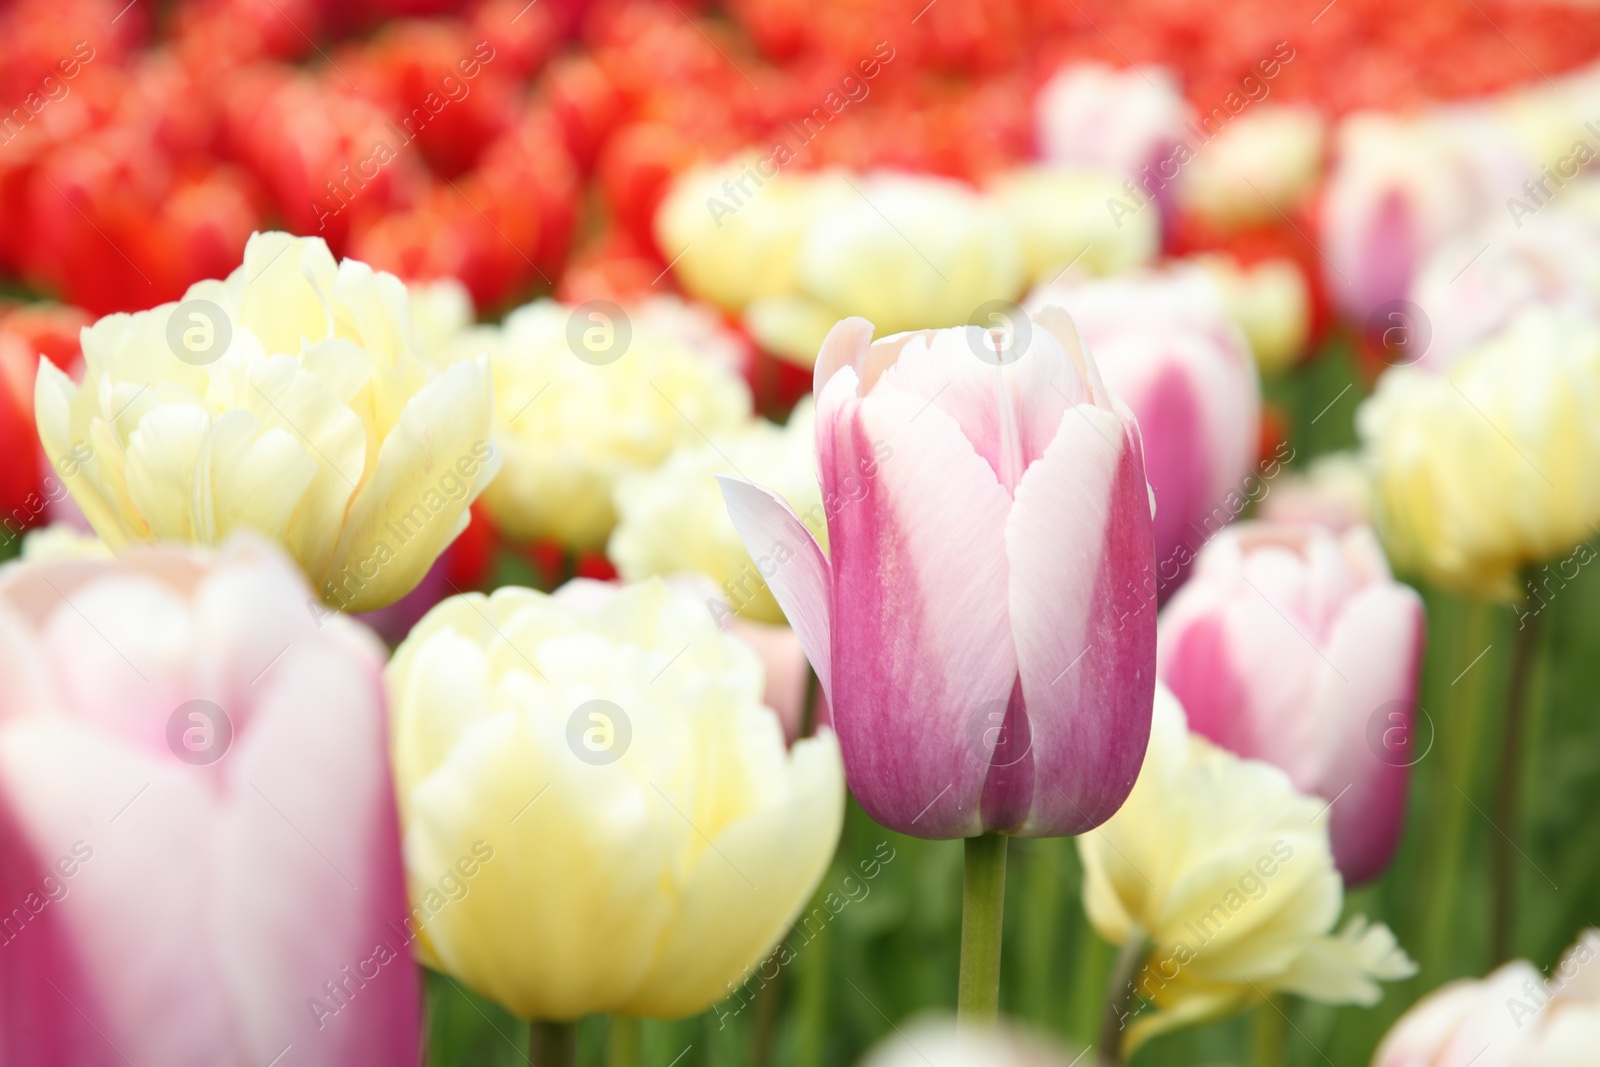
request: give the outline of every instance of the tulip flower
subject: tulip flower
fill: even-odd
[[[1170,155],[1178,143],[1184,140],[1184,123],[1191,113],[1172,73],[1157,67],[1118,69],[1095,63],[1083,63],[1066,66],[1041,88],[1036,103],[1037,138],[1043,158],[1048,162],[1097,169],[1121,179],[1138,180],[1141,170]]]
[[[432,377],[418,353],[403,284],[352,259],[337,265],[322,240],[271,233],[251,237],[242,266],[225,280],[197,283],[181,302],[134,314],[107,316],[82,333],[86,371],[81,387],[47,361],[41,362],[35,389],[36,419],[47,456],[98,534],[115,549],[144,540],[218,544],[236,529],[253,529],[281,545],[302,566],[326,602],[360,612],[390,604],[414,587],[468,522],[468,507],[499,467],[489,436],[492,389],[486,361],[466,361]]]
[[[698,573],[713,579],[730,608],[752,621],[779,623],[785,619],[728,515],[713,475],[743,474],[777,490],[794,512],[809,519],[807,525],[826,547],[825,511],[813,460],[814,406],[808,398],[794,410],[786,427],[759,420],[713,440],[681,446],[657,469],[630,474],[617,481],[614,499],[619,521],[606,550],[624,579],[635,580],[655,575]]]
[[[432,912],[418,939],[421,959],[526,1019],[566,1021],[599,1011],[671,1019],[704,1011],[771,950],[818,885],[837,845],[843,818],[843,773],[835,737],[826,729],[786,750],[778,716],[762,702],[763,670],[755,650],[718,628],[702,599],[655,581],[615,589],[580,580],[552,595],[512,587],[449,598],[428,614],[400,647],[388,670],[404,851],[414,904]],[[494,853],[451,899],[440,895],[440,872],[481,843]]]
[[[1357,424],[1367,462],[1374,473],[1374,503],[1378,529],[1396,569],[1418,573],[1457,592],[1511,600],[1520,593],[1517,572],[1527,565],[1555,558],[1594,536],[1600,514],[1600,436],[1592,413],[1600,407],[1600,322],[1568,311],[1533,305],[1519,314],[1506,329],[1457,357],[1448,369],[1436,374],[1423,367],[1399,366],[1384,373],[1374,394],[1358,411]]]
[[[1254,106],[1234,119],[1201,147],[1183,169],[1178,195],[1185,209],[1222,228],[1280,221],[1279,212],[1291,213],[1305,204],[1322,175],[1326,123],[1318,109],[1306,105]]]
[[[639,315],[603,301],[574,307],[543,299],[511,312],[501,327],[483,326],[458,336],[441,360],[470,359],[487,350],[494,379],[494,440],[504,457],[503,469],[484,495],[483,506],[498,527],[511,537],[527,540],[548,539],[575,551],[602,547],[617,521],[612,492],[619,477],[658,466],[680,445],[712,439],[749,420],[752,401],[738,368],[718,361],[715,348],[701,351],[698,332],[681,332],[665,318]]]
[[[1359,324],[1386,303],[1406,297],[1415,272],[1440,244],[1502,208],[1504,190],[1517,188],[1536,169],[1510,138],[1503,126],[1476,112],[1457,110],[1408,118],[1360,112],[1345,119],[1337,132],[1336,163],[1322,200],[1320,228],[1329,286],[1335,300]]]
[[[1160,249],[1160,221],[1156,212],[1137,212],[1117,219],[1106,209],[1106,200],[1124,195],[1119,181],[1106,172],[1090,170],[1040,166],[1007,171],[992,183],[992,190],[1023,251],[1025,272],[1033,284],[1046,284],[1073,267],[1085,274],[1118,275],[1148,264]]]
[[[1189,260],[1204,271],[1219,289],[1228,314],[1247,339],[1259,371],[1265,376],[1289,370],[1306,352],[1313,322],[1312,296],[1306,275],[1294,260],[1281,256],[1269,257],[1246,266],[1221,253],[1196,256]]]
[[[1154,673],[1154,615],[1127,594],[1151,577],[1150,505],[1138,428],[1128,410],[1106,388],[1065,313],[1049,308],[1007,336],[974,327],[900,335],[871,343],[872,324],[853,318],[834,327],[817,361],[816,448],[827,517],[829,556],[780,496],[739,479],[721,479],[735,526],[802,642],[830,700],[853,794],[872,817],[894,830],[927,838],[971,837],[990,830],[1039,837],[1081,833],[1109,817],[1126,795],[1143,752]]]
[[[1074,1067],[1079,1061],[1062,1049],[1043,1038],[1019,1029],[958,1028],[955,1021],[932,1017],[900,1027],[885,1037],[861,1063],[858,1067]]]
[[[1355,917],[1334,935],[1344,896],[1329,844],[1325,801],[1298,793],[1284,772],[1266,763],[1240,758],[1187,731],[1182,707],[1164,686],[1158,686],[1149,746],[1137,784],[1121,809],[1095,833],[1077,839],[1085,870],[1084,903],[1091,924],[1107,940],[1122,946],[1132,979],[1125,990],[1113,990],[1115,1010],[1109,1036],[1127,1056],[1155,1034],[1242,1012],[1273,993],[1286,992],[1325,1003],[1374,1005],[1382,996],[1378,982],[1408,977],[1416,970],[1387,928]]]
[[[1186,709],[1191,730],[1243,757],[1267,761],[1283,769],[1299,792],[1323,797],[1331,806],[1329,830],[1334,856],[1349,885],[1372,879],[1389,864],[1403,827],[1409,765],[1422,757],[1411,746],[1424,635],[1424,615],[1420,596],[1394,581],[1374,535],[1363,526],[1339,535],[1318,526],[1251,522],[1223,530],[1201,551],[1194,574],[1161,614],[1157,673]]]
[[[1316,524],[1339,534],[1358,526],[1372,526],[1372,490],[1370,474],[1357,452],[1342,451],[1324,454],[1311,461],[1302,473],[1290,472],[1274,485],[1261,501],[1257,517],[1274,523]]]
[[[1031,309],[1058,304],[1071,313],[1110,390],[1126,401],[1139,422],[1145,444],[1144,465],[1155,499],[1154,532],[1159,592],[1164,596],[1186,572],[1193,555],[1210,535],[1233,520],[1243,508],[1259,441],[1260,389],[1248,343],[1230,319],[1218,288],[1201,272],[1185,269],[1163,274],[1098,280],[1039,289],[1026,302]]]
[[[12,564],[0,574],[0,819],[0,1061],[49,1067],[127,1062],[192,1067],[263,1065],[287,1054],[305,1064],[414,1063],[420,1054],[420,987],[409,956],[406,899],[385,732],[381,647],[357,623],[305,608],[318,602],[289,559],[252,535],[240,535],[214,554],[173,547],[127,549],[120,557]]]
[[[1371,1067],[1583,1067],[1593,1062],[1596,1044],[1600,1039],[1600,987],[1592,964],[1600,950],[1600,931],[1587,930],[1547,976],[1525,960],[1511,961],[1482,980],[1462,980],[1445,985],[1424,997],[1395,1024],[1376,1052]]]

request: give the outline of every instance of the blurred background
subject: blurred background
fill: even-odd
[[[772,176],[856,174],[861,198],[917,250],[955,220],[897,190],[888,172],[945,177],[992,201],[1024,252],[1009,292],[985,278],[966,300],[944,292],[922,325],[958,325],[989,295],[1020,300],[1027,287],[1193,259],[1219,281],[1262,376],[1258,458],[1285,460],[1295,476],[1357,441],[1355,410],[1383,370],[1492,327],[1510,290],[1483,270],[1522,233],[1559,197],[1590,222],[1599,217],[1580,173],[1600,145],[1600,11],[1587,5],[1487,0],[1227,0],[730,0],[490,0],[469,4],[423,0],[10,0],[0,5],[0,493],[11,556],[21,530],[57,517],[30,414],[37,353],[72,371],[80,327],[105,314],[149,308],[234,269],[253,230],[289,229],[415,283],[457,278],[472,306],[453,312],[491,323],[535,297],[689,308],[743,369],[760,413],[781,421],[808,388],[820,321],[870,310],[829,298],[828,277],[853,280],[850,250],[772,282],[762,271],[804,213],[832,210],[760,193]],[[1217,1025],[1155,1038],[1132,1059],[1140,1067],[1268,1062],[1362,1064],[1404,1008],[1449,979],[1481,974],[1508,951],[1547,968],[1600,909],[1600,721],[1593,696],[1600,659],[1600,586],[1578,583],[1549,602],[1523,679],[1511,678],[1520,611],[1418,582],[1430,621],[1407,829],[1390,870],[1347,896],[1345,908],[1388,923],[1421,969],[1369,1010],[1286,1001]],[[798,934],[796,959],[699,1018],[643,1026],[645,1064],[844,1066],[910,1015],[952,1004],[960,908],[961,844],[913,840],[879,828],[854,807],[819,899],[875,858],[881,865],[824,927]],[[1083,918],[1079,853],[1066,839],[1015,841],[1007,893],[1002,1010],[1080,1046],[1095,1040],[1115,952]],[[503,534],[479,510],[443,565],[459,589],[616,574],[605,551]],[[432,978],[428,1006],[430,1064],[525,1063],[525,1028],[498,1007]],[[1511,691],[1526,693],[1519,746],[1502,743],[1501,712]],[[1515,907],[1494,945],[1493,878],[1511,879]],[[1507,760],[1518,761],[1515,811],[1496,811]],[[604,1024],[585,1023],[580,1058],[601,1063]],[[1594,303],[1600,271],[1569,279],[1573,302]]]

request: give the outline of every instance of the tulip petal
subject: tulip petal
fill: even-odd
[[[717,475],[733,523],[799,639],[825,692],[832,701],[832,677],[830,631],[830,564],[813,537],[782,497],[737,478]]]
[[[1067,413],[1056,439],[1022,479],[1005,533],[1011,620],[1021,681],[1032,729],[1032,755],[1038,783],[1029,820],[1018,832],[1031,836],[1078,835],[1108,819],[1128,795],[1144,758],[1155,687],[1155,622],[1151,520],[1138,430],[1103,408],[1079,405]]]
[[[833,587],[831,704],[852,791],[871,817],[899,831],[937,839],[981,833],[980,797],[995,740],[989,716],[1006,702],[1016,679],[1016,661],[1008,618],[1004,529],[1011,498],[949,413],[921,398],[890,390],[853,400],[853,372],[840,370],[819,402],[819,473],[830,508],[829,523]]]

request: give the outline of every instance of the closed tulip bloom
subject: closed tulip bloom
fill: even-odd
[[[0,1062],[52,1067],[125,1063],[202,1067],[258,1067],[286,1054],[307,1064],[415,1063],[419,1054],[420,990],[406,927],[406,901],[384,715],[381,647],[360,625],[325,611],[320,621],[305,606],[318,603],[291,561],[253,535],[239,535],[214,554],[171,546],[8,566],[0,576],[0,856]]]
[[[872,818],[897,831],[930,838],[970,837],[992,830],[1030,836],[1077,834],[1108,818],[1130,789],[1145,743],[1154,673],[1154,615],[1136,597],[1151,572],[1150,501],[1138,428],[1129,410],[1107,390],[1064,311],[1048,309],[1034,318],[1018,317],[1014,335],[975,327],[903,334],[872,343],[872,324],[855,318],[836,325],[818,357],[816,447],[829,533],[826,557],[801,519],[775,494],[739,480],[722,481],[734,524],[803,644],[830,701],[853,794]]]
[[[1371,526],[1373,522],[1371,475],[1358,452],[1340,451],[1321,455],[1307,464],[1302,473],[1290,472],[1271,487],[1256,513],[1259,518],[1276,523],[1308,523],[1318,525],[1340,534],[1357,526]]]
[[[1324,1003],[1372,1005],[1382,997],[1378,981],[1406,978],[1416,970],[1387,927],[1355,918],[1335,934],[1344,896],[1327,837],[1325,801],[1298,793],[1281,769],[1238,757],[1187,731],[1182,708],[1164,686],[1157,688],[1150,743],[1138,781],[1123,807],[1095,833],[1077,839],[1085,870],[1084,901],[1089,920],[1103,938],[1120,945],[1136,938],[1147,952],[1128,989],[1116,991],[1129,1001],[1121,1027],[1124,1057],[1157,1034],[1242,1012],[1273,993],[1292,993]]]
[[[1311,293],[1308,282],[1300,267],[1290,259],[1273,257],[1244,266],[1223,253],[1197,256],[1190,261],[1203,270],[1218,288],[1229,317],[1236,323],[1248,341],[1259,371],[1265,376],[1289,370],[1306,352],[1312,325]]]
[[[176,304],[103,318],[82,334],[86,370],[81,387],[48,362],[41,363],[36,386],[36,419],[47,456],[98,534],[114,548],[153,540],[217,545],[237,529],[252,529],[281,545],[300,565],[324,600],[345,610],[366,611],[392,602],[413,588],[468,522],[468,506],[493,476],[499,462],[489,442],[492,387],[486,362],[472,359],[434,376],[419,355],[403,283],[353,260],[337,264],[321,240],[268,232],[249,239],[242,266],[225,280],[199,282]]]
[[[1196,152],[1182,173],[1179,195],[1186,209],[1217,225],[1225,227],[1277,222],[1278,211],[1292,212],[1307,201],[1322,173],[1326,121],[1316,108],[1304,105],[1254,106],[1233,120]]]
[[[1224,530],[1202,550],[1194,574],[1161,615],[1158,645],[1159,675],[1185,708],[1191,730],[1240,755],[1283,768],[1298,791],[1331,802],[1329,831],[1335,858],[1349,885],[1369,880],[1384,871],[1398,843],[1404,821],[1408,766],[1422,755],[1409,747],[1424,639],[1424,613],[1419,595],[1394,581],[1372,531],[1360,526],[1340,535],[1314,525],[1251,522]]]
[[[1172,72],[1159,68],[1119,69],[1096,63],[1076,63],[1062,68],[1040,91],[1035,104],[1037,141],[1043,158],[1048,162],[1097,169],[1121,179],[1138,179],[1143,168],[1167,157],[1184,137],[1184,124],[1191,112]]]
[[[1457,592],[1511,600],[1519,594],[1517,572],[1526,565],[1551,559],[1592,538],[1600,518],[1600,425],[1592,416],[1600,407],[1600,324],[1588,317],[1537,305],[1522,312],[1505,330],[1460,356],[1441,374],[1419,367],[1394,367],[1380,378],[1376,392],[1358,411],[1357,425],[1366,459],[1374,473],[1375,512],[1380,535],[1397,570],[1418,573]]]
[[[503,469],[483,497],[483,506],[498,527],[513,538],[554,541],[574,551],[602,547],[617,521],[612,498],[617,480],[626,474],[655,468],[681,444],[699,444],[744,423],[750,417],[751,395],[737,368],[715,359],[716,349],[701,350],[695,339],[624,311],[540,300],[511,312],[501,327],[483,326],[460,335],[450,348],[456,359],[488,351],[495,384],[494,441],[504,456]]]
[[[700,574],[711,578],[730,608],[752,621],[782,623],[783,615],[729,517],[714,475],[742,474],[774,489],[826,545],[825,511],[814,464],[815,408],[809,397],[798,405],[784,427],[759,419],[713,440],[683,445],[659,467],[620,478],[614,496],[619,522],[606,551],[624,579],[635,580],[657,575]]]
[[[1023,252],[1025,273],[1032,284],[1048,283],[1070,268],[1084,274],[1115,275],[1149,264],[1160,249],[1160,219],[1157,212],[1137,212],[1115,219],[1105,206],[1108,199],[1124,196],[1120,180],[1104,171],[1039,165],[1008,171],[994,182],[991,190],[1015,234]]]
[[[620,588],[573,582],[553,596],[517,588],[453,597],[431,611],[397,650],[387,674],[394,716],[395,768],[412,902],[430,913],[419,940],[421,959],[526,1019],[565,1020],[602,1012],[669,1018],[698,1013],[724,996],[771,950],[815,889],[834,853],[843,817],[843,773],[836,739],[827,729],[786,749],[778,715],[763,703],[762,663],[750,646],[717,628],[702,599],[655,581]],[[441,891],[440,873],[475,849],[492,852],[453,900]]]
[[[858,1067],[1074,1067],[1077,1062],[1068,1052],[1029,1032],[1014,1028],[958,1027],[954,1020],[931,1017],[896,1029],[901,1032],[888,1034],[860,1063]]]
[[[1600,984],[1592,964],[1600,950],[1600,931],[1587,930],[1547,976],[1524,959],[1506,964],[1483,979],[1454,981],[1430,993],[1411,1008],[1389,1032],[1375,1054],[1371,1067],[1586,1067],[1594,1062],[1596,1044],[1600,1042]]]
[[[1157,571],[1163,594],[1185,573],[1192,556],[1212,533],[1231,522],[1242,510],[1259,443],[1260,388],[1248,343],[1229,317],[1220,291],[1202,271],[1185,268],[1166,273],[1107,279],[1042,288],[1028,298],[1030,309],[1058,304],[1070,311],[1110,390],[1127,402],[1139,422],[1144,442],[1144,464],[1156,503],[1154,530]]]

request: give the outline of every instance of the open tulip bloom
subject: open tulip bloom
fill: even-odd
[[[891,829],[926,838],[969,838],[961,993],[964,1011],[998,972],[998,897],[1004,876],[1004,835],[1057,836],[1084,833],[1112,816],[1132,788],[1148,739],[1155,678],[1155,625],[1151,507],[1139,430],[1130,410],[1106,390],[1066,311],[1049,306],[1030,318],[1016,311],[1011,331],[962,328],[899,334],[873,343],[871,323],[849,318],[832,329],[815,364],[816,446],[830,554],[779,497],[740,480],[722,481],[734,523],[805,647],[832,707],[849,786],[867,813]],[[992,951],[995,975],[968,972]],[[974,943],[986,923],[995,941]]]

